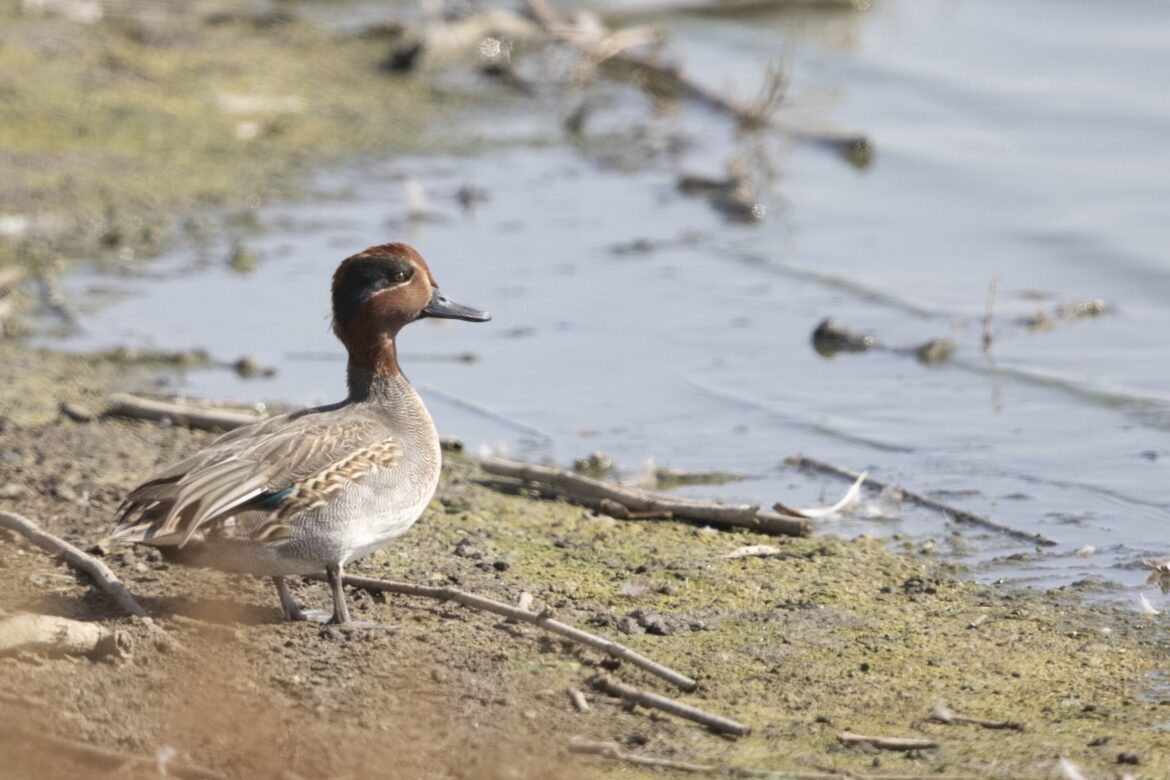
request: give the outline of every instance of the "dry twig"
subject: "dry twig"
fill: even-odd
[[[1009,720],[997,721],[966,717],[953,712],[943,701],[939,701],[934,706],[928,716],[929,720],[936,722],[948,724],[964,724],[977,725],[985,728],[997,730],[1014,730],[1021,731],[1025,728],[1020,722]]]
[[[111,597],[124,612],[137,617],[146,617],[147,613],[126,587],[104,563],[66,541],[39,528],[33,521],[11,512],[0,511],[0,526],[17,533],[48,553],[59,556],[72,567],[87,574],[99,588]]]
[[[596,755],[634,765],[691,773],[713,773],[719,771],[716,766],[639,755],[623,751],[616,743],[595,741],[572,738],[568,746],[569,752],[577,754]]]
[[[647,707],[660,710],[703,725],[715,732],[739,736],[745,736],[751,733],[750,727],[724,717],[712,714],[692,706],[664,696],[635,688],[617,681],[607,675],[602,674],[591,678],[590,684],[599,690],[627,701]]]
[[[102,416],[158,421],[168,421],[175,424],[202,430],[229,430],[259,421],[262,417],[252,413],[235,411],[179,402],[148,399],[126,394],[115,394],[108,397],[109,404]]]
[[[935,748],[939,746],[938,741],[928,738],[871,736],[861,735],[847,731],[838,735],[837,739],[844,745],[848,746],[865,744],[882,750],[901,751],[918,750]]]
[[[551,36],[578,49],[590,60],[610,63],[618,68],[633,71],[648,81],[653,81],[664,90],[701,104],[732,117],[741,125],[747,127],[764,127],[827,146],[844,155],[851,162],[863,168],[872,159],[872,146],[864,136],[798,128],[780,122],[770,113],[775,107],[773,102],[750,105],[732,99],[696,81],[684,72],[681,67],[663,64],[622,49],[599,51],[595,41],[572,34],[572,27],[544,0],[527,0],[527,6],[534,19]],[[783,93],[780,88],[776,90],[777,97]]]
[[[568,695],[573,706],[579,713],[587,713],[591,709],[584,695],[581,691],[574,689],[568,689]]]
[[[570,739],[568,749],[570,753],[597,756],[638,766],[695,774],[714,774],[742,778],[766,778],[790,780],[962,780],[955,776],[894,774],[871,775],[848,772],[765,770],[720,766],[673,759],[666,759],[640,755],[625,751],[617,743],[588,740],[575,737]]]
[[[967,511],[943,503],[919,493],[903,488],[899,488],[903,497],[919,505],[939,511],[954,518],[957,522],[975,525],[1041,546],[1056,546],[1055,541],[1040,534],[1033,534],[1004,525]],[[785,462],[789,465],[830,474],[855,481],[861,474],[824,461],[802,455],[795,455],[786,458]],[[866,481],[870,488],[879,491],[891,486],[871,477]]]
[[[632,511],[630,517],[637,517],[633,513],[653,513],[659,517],[678,517],[718,525],[741,527],[763,532],[806,537],[811,531],[811,523],[808,519],[788,516],[751,505],[732,505],[660,495],[637,489],[620,486],[575,474],[565,470],[495,459],[486,459],[479,464],[486,472],[549,486],[567,497],[609,514],[619,511],[613,505]]]
[[[987,302],[986,309],[982,324],[982,348],[984,352],[988,352],[992,346],[993,340],[992,324],[994,313],[994,309],[997,286],[997,277],[992,277],[989,283]]]
[[[159,772],[160,763],[158,759],[132,755],[42,733],[27,731],[17,728],[0,729],[0,741],[23,742],[40,745],[57,755],[66,757],[99,769],[115,771],[133,767],[155,773]],[[227,780],[224,775],[209,769],[173,760],[165,763],[165,774],[186,780]]]
[[[99,623],[78,621],[56,616],[27,613],[17,613],[0,620],[0,656],[15,654],[24,651],[28,651],[60,655],[90,656],[96,658],[121,654],[127,640],[124,634]]]
[[[520,622],[528,623],[636,666],[667,681],[685,691],[694,691],[698,685],[696,681],[674,670],[660,664],[618,643],[565,624],[553,618],[550,609],[538,613],[520,609],[501,602],[452,588],[438,587],[352,576],[346,575],[345,582],[354,587],[372,591],[388,592],[454,602],[466,607],[486,611]],[[309,578],[324,581],[324,576],[315,575]]]

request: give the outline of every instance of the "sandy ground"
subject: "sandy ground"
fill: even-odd
[[[56,414],[62,400],[96,407],[111,388],[143,381],[103,363],[0,345],[0,507],[33,518],[50,531],[100,553],[180,646],[168,647],[70,570],[8,534],[0,533],[0,609],[58,615],[118,627],[131,644],[122,657],[95,659],[24,654],[0,659],[0,721],[6,731],[3,777],[112,776],[30,740],[27,733],[47,734],[144,757],[172,747],[178,758],[237,777],[574,777],[618,772],[635,777],[649,770],[566,753],[570,737],[613,741],[632,754],[756,769],[986,777],[1052,777],[1062,755],[1093,777],[1163,777],[1170,769],[1162,727],[1170,718],[1170,699],[1150,675],[1167,663],[1164,633],[1145,617],[1080,602],[1074,593],[1017,592],[974,584],[928,557],[892,555],[872,540],[779,539],[671,522],[620,522],[568,504],[500,494],[476,483],[481,476],[471,460],[452,457],[438,496],[412,531],[350,572],[461,588],[512,603],[526,590],[565,621],[616,639],[702,680],[699,691],[686,695],[628,665],[612,671],[619,679],[746,722],[753,735],[731,740],[677,718],[627,706],[586,687],[605,657],[486,614],[423,599],[350,592],[355,616],[390,628],[352,632],[283,622],[269,582],[167,565],[153,551],[102,544],[120,496],[149,470],[207,444],[212,435],[152,424],[107,420],[79,424]],[[837,736],[844,731],[939,739],[938,749],[881,753],[840,747]],[[925,716],[939,699],[964,716],[1024,723],[1023,732],[929,723]],[[784,558],[738,560],[719,557],[745,544],[781,546]],[[328,595],[319,583],[297,583],[301,601],[327,607]],[[567,690],[584,690],[593,707],[578,714]]]

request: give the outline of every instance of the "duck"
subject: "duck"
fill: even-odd
[[[490,320],[489,313],[444,298],[423,256],[406,243],[376,245],[341,261],[332,278],[332,330],[347,350],[347,397],[340,402],[276,416],[230,431],[199,452],[160,471],[129,492],[120,506],[111,540],[154,546],[170,561],[273,579],[285,619],[352,624],[344,590],[344,567],[406,532],[422,514],[438,487],[442,454],[435,425],[424,403],[399,368],[396,341],[402,327],[426,317],[481,322]],[[331,589],[333,612],[300,609],[285,578],[323,573]]]

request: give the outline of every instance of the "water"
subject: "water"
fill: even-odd
[[[674,47],[707,83],[753,94],[766,61],[783,61],[792,73],[787,117],[865,131],[877,144],[876,164],[860,172],[824,150],[775,138],[736,138],[725,120],[695,107],[650,120],[640,97],[624,89],[604,89],[582,143],[563,140],[558,123],[571,106],[552,97],[472,112],[452,136],[489,139],[488,151],[365,162],[321,173],[304,201],[261,208],[262,231],[244,239],[263,259],[255,273],[243,277],[226,268],[227,245],[178,249],[132,280],[79,272],[67,284],[73,298],[96,302],[69,348],[85,349],[124,344],[164,348],[202,347],[229,360],[245,352],[280,369],[274,380],[245,382],[220,369],[188,373],[176,389],[195,395],[316,403],[342,395],[343,353],[328,331],[328,276],[341,257],[383,240],[408,240],[422,250],[450,298],[493,311],[492,324],[424,323],[405,331],[400,347],[406,372],[422,389],[442,432],[513,456],[562,463],[602,449],[630,472],[649,459],[675,468],[731,470],[749,477],[740,483],[686,489],[690,494],[800,505],[834,497],[845,483],[785,468],[784,457],[802,452],[926,492],[1005,524],[1058,540],[1049,551],[968,529],[953,537],[937,514],[907,508],[898,522],[855,518],[826,524],[827,531],[939,538],[938,552],[973,564],[978,575],[1049,586],[1091,578],[1133,590],[1145,580],[1139,562],[1169,552],[1170,387],[1166,378],[1170,321],[1170,224],[1160,212],[1170,195],[1170,103],[1162,86],[1170,65],[1170,6],[1157,2],[905,2],[879,2],[867,13],[662,19]],[[720,175],[734,156],[767,185],[768,216],[760,225],[731,225],[704,201],[678,193],[680,172]],[[959,346],[951,363],[930,368],[890,351],[822,358],[810,346],[810,331],[827,315],[897,346],[950,336]],[[1033,333],[1015,320],[1085,297],[1104,298],[1114,309],[1103,316]],[[409,220],[406,177],[419,181],[438,212],[427,220]],[[991,279],[997,279],[991,352],[981,351],[982,323]],[[464,212],[455,195],[464,184],[484,188],[489,198]],[[615,253],[636,238],[660,242],[652,253]],[[474,363],[429,359],[469,352]],[[114,300],[92,294],[115,286]]]

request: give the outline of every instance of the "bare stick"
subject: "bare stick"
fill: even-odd
[[[109,397],[109,405],[103,413],[104,416],[159,421],[169,421],[179,425],[202,430],[229,430],[256,422],[264,418],[251,413],[212,408],[186,403],[148,399],[126,394],[114,394]]]
[[[768,510],[761,510],[757,505],[732,505],[660,495],[637,489],[620,486],[575,474],[565,470],[495,459],[486,459],[479,464],[488,473],[546,485],[568,497],[608,513],[615,510],[604,502],[612,502],[635,512],[668,513],[672,516],[719,525],[741,527],[769,533],[804,536],[812,532],[809,519],[792,517]]]
[[[570,739],[568,750],[572,754],[594,755],[639,766],[671,770],[695,774],[714,774],[746,778],[783,778],[787,780],[962,780],[955,776],[895,774],[870,775],[847,772],[840,773],[818,771],[812,772],[748,769],[737,767],[718,766],[644,756],[624,751],[617,743],[587,740],[575,737]]]
[[[997,721],[966,717],[953,712],[943,701],[939,701],[934,706],[928,716],[928,720],[948,724],[964,724],[977,725],[981,727],[996,730],[1013,730],[1022,731],[1025,727],[1020,722],[1009,720]]]
[[[813,7],[820,9],[857,10],[856,0],[817,0],[817,2],[793,2],[793,0],[718,0],[714,2],[707,0],[699,0],[692,2],[684,0],[683,2],[654,4],[626,9],[603,10],[599,13],[606,23],[625,23],[667,15],[727,16],[741,14],[750,14],[763,11]]]
[[[45,307],[60,319],[70,333],[74,333],[80,329],[80,317],[76,309],[62,293],[56,277],[46,271],[39,274],[37,278],[40,284],[41,297]]]
[[[229,430],[260,421],[267,417],[247,412],[229,410],[210,405],[152,399],[126,394],[114,394],[109,397],[107,408],[102,412],[103,416],[155,421],[167,421],[201,430]],[[464,443],[456,437],[440,437],[440,446],[444,451],[460,452],[464,450]],[[92,418],[63,406],[61,411],[71,418],[80,421],[87,421]]]
[[[133,616],[146,617],[147,613],[126,587],[104,563],[62,539],[40,529],[34,522],[14,513],[0,510],[0,527],[16,532],[44,551],[59,556],[72,567],[87,574],[99,588],[111,597],[123,611]]]
[[[176,761],[162,762],[158,759],[132,755],[37,732],[26,731],[16,728],[0,730],[0,741],[19,741],[38,744],[50,749],[56,755],[62,755],[101,769],[116,770],[128,767],[136,767],[145,769],[152,773],[159,772],[160,765],[165,766],[165,775],[191,780],[226,780],[226,776],[209,769]]]
[[[574,689],[568,689],[568,695],[573,706],[579,713],[587,713],[591,709],[584,695],[581,691]]]
[[[592,685],[603,692],[646,707],[660,710],[703,725],[715,732],[739,736],[745,736],[751,733],[750,727],[735,721],[713,714],[664,696],[635,688],[617,681],[607,675],[598,675],[589,680]]]
[[[903,497],[919,505],[939,511],[954,518],[957,522],[975,525],[1041,546],[1055,546],[1057,542],[1040,534],[1033,534],[1004,525],[967,511],[943,503],[916,492],[899,487]],[[860,474],[824,461],[802,455],[786,457],[785,464],[829,474],[856,481]],[[869,476],[866,484],[872,489],[879,491],[891,486]]]
[[[565,624],[553,618],[550,609],[539,612],[525,610],[481,596],[452,588],[438,587],[352,576],[344,577],[346,583],[354,587],[372,591],[390,592],[445,601],[453,601],[466,607],[490,612],[518,622],[528,623],[636,666],[667,681],[685,691],[694,691],[698,685],[695,680],[660,664],[618,643]],[[324,581],[323,575],[313,575],[309,578]]]
[[[865,744],[879,749],[897,751],[903,751],[927,749],[939,747],[939,742],[934,739],[910,737],[890,737],[861,735],[846,731],[838,735],[838,741],[847,746]]]
[[[720,770],[716,766],[637,755],[623,751],[616,743],[593,741],[574,738],[569,741],[568,749],[570,753],[578,754],[595,755],[639,766],[658,768],[690,773],[714,773]]]
[[[17,613],[0,620],[0,656],[15,654],[24,651],[28,651],[58,655],[71,655],[88,656],[96,658],[121,654],[127,638],[114,629],[95,622],[83,622],[55,616],[27,613]]]
[[[989,285],[986,309],[982,327],[982,348],[985,353],[989,351],[993,343],[992,324],[994,313],[994,308],[997,286],[997,278],[993,276],[990,281]]]
[[[585,55],[598,62],[609,62],[657,80],[660,84],[683,97],[730,116],[745,127],[765,127],[828,146],[842,153],[855,165],[864,166],[872,159],[872,146],[864,136],[813,130],[786,125],[768,114],[734,100],[690,78],[680,67],[662,64],[626,51],[606,52],[588,39],[572,35],[561,16],[544,0],[527,0],[527,6],[534,19],[553,37],[582,51]]]

